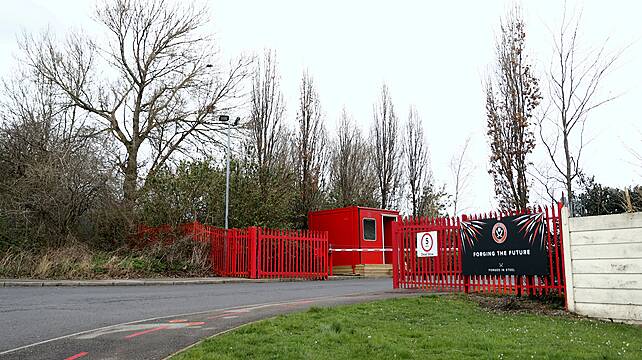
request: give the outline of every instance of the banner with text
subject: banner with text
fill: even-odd
[[[514,216],[510,216],[499,219],[490,219],[461,221],[461,234],[463,254],[462,259],[462,271],[464,275],[547,275],[549,271],[547,252],[545,247],[548,234],[545,213],[537,213]]]

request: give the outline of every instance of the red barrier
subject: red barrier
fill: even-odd
[[[562,245],[561,215],[561,205],[539,208],[518,212],[494,212],[467,217],[462,220],[476,220],[531,213],[544,212],[548,231],[545,245],[549,260],[549,276],[488,275],[466,276],[462,275],[461,251],[462,247],[460,229],[461,218],[407,218],[398,223],[393,223],[393,287],[420,289],[431,291],[476,292],[509,294],[550,295],[564,296],[565,290]],[[416,257],[416,233],[437,230],[438,244],[438,255],[434,257]]]
[[[191,223],[183,224],[179,225],[178,228],[181,234],[185,236],[190,236],[193,240],[202,242],[206,242],[210,240],[210,237],[208,233],[208,227],[204,225],[197,221]]]
[[[250,255],[248,247],[249,234],[247,229],[231,229],[227,230],[208,226],[208,231],[211,243],[211,260],[214,273],[219,276],[242,277],[250,277]]]
[[[208,227],[207,231],[211,242],[210,257],[214,274],[221,276],[226,276],[227,269],[225,265],[226,263],[226,253],[227,253],[225,245],[225,230],[220,228]]]
[[[139,245],[144,245],[153,244],[163,240],[163,243],[173,243],[175,240],[175,233],[173,228],[169,225],[163,225],[155,227],[151,227],[144,225],[139,225],[137,233],[137,240],[139,243]]]
[[[259,278],[286,278],[295,277],[315,279],[326,279],[328,275],[329,264],[328,253],[328,233],[323,231],[285,230],[264,229],[256,227],[250,227],[246,229],[231,229],[227,230],[194,222],[186,224],[179,225],[177,231],[184,236],[189,236],[196,241],[211,241],[211,259],[213,273],[219,276]],[[147,227],[142,224],[139,228],[139,238],[147,238],[155,242],[161,235],[168,236],[176,232],[168,225],[156,227]]]
[[[316,279],[326,279],[328,275],[328,241],[327,232],[303,230],[285,230],[263,229],[259,228],[257,238],[257,278],[283,278],[296,277]]]
[[[151,227],[144,225],[138,225],[137,240],[144,245],[152,244],[161,241],[166,244],[170,244],[174,242],[177,236],[188,236],[193,240],[202,242],[206,242],[210,240],[207,230],[208,227],[196,221],[180,225],[175,228],[170,225],[166,224],[155,227]]]

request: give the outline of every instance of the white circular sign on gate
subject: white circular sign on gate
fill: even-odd
[[[424,233],[422,237],[421,244],[422,249],[426,252],[430,252],[434,244],[433,238],[432,237],[430,233]]]
[[[417,233],[417,244],[416,249],[417,253],[417,257],[432,257],[437,256],[437,231],[431,231],[429,232],[423,232]]]

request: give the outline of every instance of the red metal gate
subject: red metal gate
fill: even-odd
[[[540,207],[519,212],[494,212],[459,218],[408,218],[394,224],[393,251],[393,288],[403,288],[422,289],[432,291],[472,292],[483,292],[507,294],[552,295],[563,296],[565,291],[561,221],[561,203],[548,207]],[[549,260],[549,276],[488,275],[466,276],[462,274],[461,252],[462,246],[460,228],[461,221],[491,218],[541,212],[545,214],[548,233],[545,245]],[[438,255],[434,257],[416,257],[416,233],[437,230],[438,244]]]
[[[211,259],[213,272],[219,276],[238,277],[250,277],[250,250],[249,252],[250,235],[247,229],[231,229],[227,230],[213,227],[208,227],[208,231],[211,243]]]
[[[328,231],[292,230],[280,230],[251,227],[244,229],[224,229],[202,224],[196,222],[179,225],[176,230],[167,224],[157,227],[138,226],[138,239],[144,239],[148,242],[165,241],[174,241],[178,232],[183,236],[188,236],[195,241],[210,242],[211,246],[210,255],[213,273],[219,276],[259,278],[288,278],[293,277],[315,279],[328,279],[329,259]]]
[[[227,231],[219,228],[212,228],[210,232],[212,248],[211,257],[214,273],[220,276],[259,278],[288,278],[292,277],[322,279],[326,279],[328,275],[328,241],[327,232],[265,229],[256,227],[250,227],[246,229],[231,229]]]
[[[296,277],[322,279],[326,279],[328,275],[328,241],[327,232],[323,231],[296,230],[276,230],[259,228],[257,238],[257,267],[256,278],[281,278]]]

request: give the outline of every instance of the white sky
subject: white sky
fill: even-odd
[[[265,1],[208,1],[212,16],[211,30],[215,33],[224,56],[233,57],[241,53],[261,53],[265,47],[277,50],[289,121],[294,122],[298,85],[303,70],[308,69],[315,79],[331,133],[344,104],[364,131],[368,131],[372,117],[372,108],[384,81],[388,84],[398,117],[405,120],[411,103],[416,106],[422,118],[432,159],[432,168],[437,181],[450,187],[449,161],[468,136],[472,136],[470,160],[476,164],[471,189],[464,202],[469,211],[485,211],[494,207],[492,181],[488,173],[488,148],[485,135],[485,99],[482,83],[494,59],[494,40],[500,18],[511,5],[511,1]],[[585,150],[583,167],[599,181],[611,186],[622,186],[642,182],[642,168],[634,166],[626,146],[638,148],[642,145],[642,115],[638,109],[642,96],[642,28],[640,24],[641,2],[637,1],[569,1],[567,8],[583,8],[582,45],[598,47],[608,36],[610,49],[617,50],[629,45],[617,68],[603,83],[604,93],[622,93],[621,97],[590,114],[587,132],[592,140]],[[4,1],[0,18],[0,76],[8,76],[16,65],[16,37],[22,31],[38,31],[47,27],[60,34],[71,29],[80,29],[92,33],[100,29],[92,21],[94,2],[85,0],[23,0]],[[527,50],[539,75],[549,66],[552,44],[550,29],[558,26],[563,2],[555,0],[522,2],[527,28]],[[533,162],[541,162],[543,148],[539,143]]]

